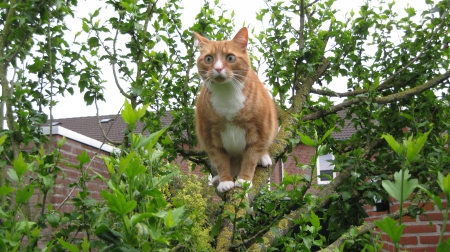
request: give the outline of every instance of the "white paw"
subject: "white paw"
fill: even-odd
[[[235,186],[237,187],[244,188],[245,183],[249,183],[248,189],[249,188],[251,188],[252,187],[252,183],[253,182],[242,179],[239,179],[239,177],[235,182]]]
[[[215,186],[217,186],[218,185],[220,181],[219,180],[219,176],[217,175],[215,176],[211,179],[211,184]]]
[[[233,188],[234,186],[235,188],[235,182],[231,181],[223,181],[225,182],[220,182],[218,186],[217,187],[217,191],[222,193],[227,191]]]
[[[264,167],[268,167],[268,166],[272,165],[272,161],[269,155],[268,154],[264,154],[260,159],[261,160],[257,163],[260,165]]]

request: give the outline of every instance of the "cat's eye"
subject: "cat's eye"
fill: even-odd
[[[204,58],[205,62],[205,63],[209,64],[213,63],[214,60],[212,56],[210,55],[209,55]]]
[[[231,63],[235,62],[236,58],[236,56],[231,54],[228,54],[226,57],[226,61],[230,63]]]

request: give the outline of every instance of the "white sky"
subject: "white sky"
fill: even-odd
[[[256,32],[262,29],[260,22],[256,20],[255,13],[266,6],[264,0],[223,0],[224,9],[235,12],[235,30],[241,28],[244,22],[251,27],[254,27]],[[74,95],[67,94],[66,97],[55,97],[59,102],[53,109],[53,117],[57,119],[62,118],[92,116],[96,115],[96,109],[94,105],[86,106],[82,94],[79,94],[79,90],[76,86]],[[125,99],[119,93],[112,78],[111,67],[107,63],[103,70],[104,78],[108,80],[109,76],[111,80],[105,83],[104,95],[106,102],[99,102],[99,111],[100,115],[118,114]],[[189,27],[193,24],[195,16],[199,11],[204,2],[203,0],[183,0],[180,5],[185,8],[182,12],[183,30]],[[357,14],[359,7],[365,2],[362,0],[338,0],[335,6],[341,10],[335,17],[341,19],[347,13],[354,9]],[[87,1],[79,1],[79,6],[75,16],[81,18],[104,4],[99,1],[89,0]],[[420,1],[416,0],[397,0],[394,9],[402,13],[409,2],[416,9],[418,13],[421,13],[425,7],[424,0]],[[81,31],[81,19],[76,19],[70,26],[73,32]],[[346,91],[346,86],[345,81],[341,88],[331,87],[337,91]],[[73,35],[67,40],[72,41]]]

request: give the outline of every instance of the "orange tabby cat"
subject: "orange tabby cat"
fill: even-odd
[[[278,125],[275,105],[270,95],[251,66],[249,57],[247,52],[248,34],[247,28],[243,27],[231,41],[211,41],[194,32],[195,39],[200,48],[200,55],[197,61],[198,72],[204,82],[196,104],[196,131],[200,144],[209,156],[212,165],[214,177],[213,182],[219,192],[225,192],[236,186],[241,186],[246,182],[251,184],[257,163],[266,167],[272,164],[271,158],[268,154],[268,149],[277,134]]]

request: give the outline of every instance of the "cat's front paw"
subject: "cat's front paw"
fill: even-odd
[[[215,186],[218,186],[219,182],[220,182],[219,177],[219,175],[214,176],[211,180],[211,184]]]
[[[269,155],[268,154],[264,154],[260,159],[261,160],[257,163],[260,165],[264,167],[268,167],[272,165],[272,161]]]
[[[244,188],[244,186],[247,182],[249,184],[248,188],[251,188],[252,187],[252,183],[253,182],[242,179],[239,179],[239,177],[235,182],[235,186],[237,187]]]
[[[231,181],[223,181],[222,183],[221,181],[217,187],[217,191],[221,193],[223,193],[233,188],[234,186],[235,188],[235,182]]]

